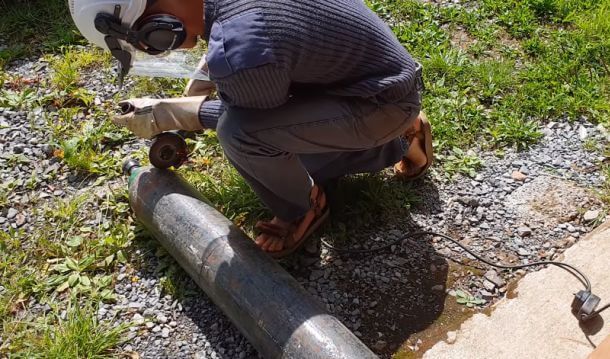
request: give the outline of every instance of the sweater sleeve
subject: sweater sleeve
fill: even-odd
[[[201,106],[199,110],[199,119],[204,128],[214,130],[216,130],[218,120],[225,110],[224,104],[219,100],[212,100],[208,101],[204,101]]]
[[[276,64],[265,64],[265,65],[253,68],[240,70],[229,76],[216,81],[219,96],[227,106],[254,109],[269,109],[281,106],[288,101],[289,94],[289,90],[291,82],[287,72],[281,68]]]

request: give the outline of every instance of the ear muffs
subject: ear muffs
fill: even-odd
[[[102,33],[110,36],[114,38],[126,41],[138,49],[152,55],[156,55],[169,50],[173,50],[180,47],[185,41],[187,33],[183,23],[176,17],[169,15],[153,15],[140,20],[130,29],[122,25],[121,21],[116,13],[114,15],[103,13],[99,13],[95,19],[95,27]]]
[[[131,42],[135,47],[150,54],[156,55],[165,51],[177,49],[184,43],[187,34],[183,24],[178,18],[170,15],[153,15],[137,22],[134,26],[133,30],[137,33],[137,41]]]

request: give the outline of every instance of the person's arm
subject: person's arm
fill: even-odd
[[[204,101],[201,106],[199,110],[199,119],[202,125],[207,129],[216,130],[218,120],[223,113],[225,112],[226,108],[221,100],[211,100],[209,101]]]
[[[215,89],[215,84],[211,81],[206,80],[202,80],[190,79],[185,88],[184,93],[185,96],[209,96]],[[197,67],[196,71],[200,74],[204,76],[209,78],[209,72],[206,55],[203,55]]]
[[[278,107],[285,103],[288,99],[291,82],[289,72],[275,52],[272,40],[269,35],[267,23],[260,13],[247,13],[212,25],[207,57],[209,73],[217,88],[217,93],[227,107],[235,107],[253,109],[268,109]]]
[[[254,109],[268,109],[278,107],[287,102],[289,96],[290,80],[287,72],[275,64],[268,64],[254,68],[241,70],[225,78],[216,81],[217,88],[219,96],[227,106]]]

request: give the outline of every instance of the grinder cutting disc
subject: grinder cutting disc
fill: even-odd
[[[168,132],[158,135],[154,140],[149,151],[149,157],[151,164],[157,168],[163,169],[167,169],[171,167],[178,168],[185,163],[188,157],[188,152],[187,145],[183,137],[175,133]]]

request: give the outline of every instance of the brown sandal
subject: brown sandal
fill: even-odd
[[[433,162],[433,156],[432,133],[431,126],[426,116],[423,112],[420,112],[418,119],[421,121],[421,127],[420,132],[423,132],[424,136],[424,148],[427,159],[426,165],[421,170],[421,171],[414,175],[409,175],[409,169],[410,165],[408,160],[404,158],[394,166],[395,173],[398,178],[402,180],[411,181],[418,179],[425,175],[427,171]],[[417,133],[411,129],[408,129],[404,135],[410,144]]]
[[[260,221],[254,226],[260,233],[275,237],[282,239],[286,243],[291,243],[290,247],[285,247],[280,251],[266,252],[274,258],[283,258],[293,253],[297,250],[305,243],[307,238],[328,218],[329,214],[325,193],[319,186],[314,185],[311,192],[311,207],[301,219],[293,224],[289,228],[285,228],[270,222]]]

